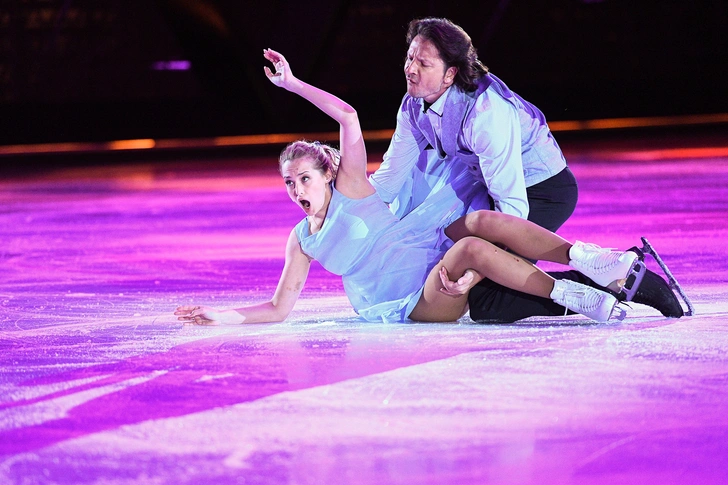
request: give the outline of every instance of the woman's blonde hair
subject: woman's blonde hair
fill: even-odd
[[[339,150],[326,144],[321,143],[317,141],[312,142],[305,140],[299,140],[289,144],[281,153],[279,159],[279,171],[282,171],[282,167],[285,162],[308,156],[315,161],[315,168],[325,175],[329,170],[333,177],[335,179],[340,160],[340,154]]]

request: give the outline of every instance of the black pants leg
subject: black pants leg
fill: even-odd
[[[488,323],[510,323],[533,316],[558,316],[575,313],[557,304],[550,299],[526,294],[500,285],[486,279],[471,289],[468,298],[470,309],[470,315],[473,320]],[[601,289],[604,289],[579,272],[572,270],[561,272],[547,272],[556,279],[568,279]]]
[[[565,309],[550,299],[529,295],[504,287],[486,279],[477,284],[469,293],[470,316],[472,320],[503,323],[509,323],[532,316],[553,316],[565,314]],[[526,189],[530,206],[528,219],[537,224],[554,232],[570,217],[575,208],[578,196],[577,184],[572,172],[568,168],[547,180]],[[595,283],[577,271],[549,272],[556,279],[567,279],[598,287]]]
[[[529,215],[528,220],[555,233],[573,213],[575,209],[578,197],[578,189],[575,177],[568,167],[556,175],[527,189],[527,194],[529,205]]]

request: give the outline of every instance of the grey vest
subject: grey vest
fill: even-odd
[[[510,90],[502,81],[492,74],[488,74],[480,80],[478,88],[472,92],[465,92],[455,86],[449,91],[443,111],[442,132],[438,139],[428,118],[422,111],[421,101],[410,97],[407,108],[412,121],[421,131],[431,146],[437,149],[443,159],[458,158],[474,171],[480,172],[479,157],[459,142],[465,120],[471,112],[477,98],[487,90],[500,96],[515,107],[521,127],[521,151],[525,182],[528,188],[561,172],[566,166],[566,162],[560,149],[549,129],[544,115],[538,108]]]

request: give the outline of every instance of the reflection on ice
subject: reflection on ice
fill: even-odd
[[[282,324],[203,328],[181,326],[171,314],[176,305],[191,302],[227,307],[268,298],[278,280],[286,234],[302,215],[282,191],[276,170],[224,173],[177,164],[161,177],[145,168],[117,170],[91,169],[0,182],[0,258],[4,264],[0,285],[0,482],[5,483],[459,483],[726,483],[728,443],[728,293],[725,215],[728,211],[728,163],[722,159],[680,160],[633,163],[615,156],[604,162],[576,154],[570,158],[582,193],[576,214],[560,232],[570,240],[588,235],[606,246],[631,247],[646,235],[694,300],[698,316],[669,321],[648,307],[634,305],[624,322],[598,326],[579,317],[535,318],[512,325],[475,325],[466,317],[456,324],[365,324],[351,311],[339,281],[314,264],[304,292],[290,319]]]

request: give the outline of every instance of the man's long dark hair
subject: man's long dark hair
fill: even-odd
[[[488,68],[478,59],[476,51],[468,34],[459,26],[444,18],[425,18],[412,20],[409,24],[406,39],[408,46],[417,35],[431,42],[437,49],[446,67],[457,67],[457,72],[454,83],[465,91],[472,91],[476,89],[480,78],[488,73]]]

